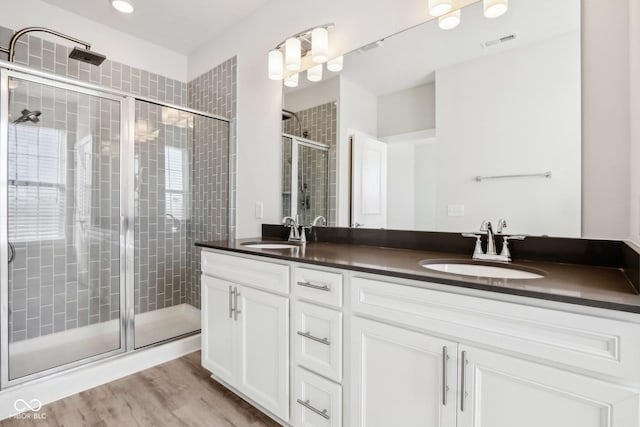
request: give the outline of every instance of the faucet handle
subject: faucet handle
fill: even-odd
[[[474,248],[473,257],[474,259],[483,254],[482,245],[481,240],[482,236],[481,234],[469,233],[463,233],[462,236],[466,238],[476,238],[476,243]]]
[[[526,239],[526,236],[522,235],[514,235],[512,236],[504,236],[503,239],[503,245],[502,250],[500,255],[506,259],[506,261],[511,261],[511,254],[508,246],[509,244],[509,240],[522,240]]]

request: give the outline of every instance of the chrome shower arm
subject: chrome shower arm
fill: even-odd
[[[88,50],[92,49],[89,43],[83,41],[59,32],[43,27],[27,27],[16,32],[11,39],[9,48],[1,47],[0,48],[1,51],[7,53],[9,56],[9,62],[14,62],[15,54],[15,48],[18,40],[23,36],[31,32],[43,32],[48,33],[67,40],[77,44],[82,45]]]

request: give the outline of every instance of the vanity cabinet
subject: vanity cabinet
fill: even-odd
[[[253,286],[238,283],[238,278],[247,277],[247,271],[237,272],[232,279],[228,277],[214,277],[209,274],[218,274],[224,276],[229,266],[218,269],[203,269],[202,282],[202,365],[213,373],[214,377],[241,393],[266,410],[286,421],[289,416],[289,298],[285,296],[262,290],[269,281],[259,281]],[[220,265],[225,263],[226,256],[212,253],[203,253],[203,259],[207,259],[210,265]],[[265,264],[265,270],[273,271],[273,265]],[[260,269],[261,265],[249,263],[254,268]]]
[[[457,343],[365,319],[355,318],[352,322],[351,336],[352,356],[351,368],[352,376],[351,413],[353,426],[382,427],[394,426],[413,427],[456,427],[456,409]]]
[[[638,384],[637,370],[639,325],[631,323],[434,291],[381,280],[377,277],[351,276],[353,317],[351,331],[352,425],[364,427],[394,425],[392,420],[402,420],[398,425],[409,426],[510,427],[637,427],[640,423],[640,393],[636,387],[618,384],[623,381]],[[563,363],[566,368],[551,366]],[[378,319],[362,319],[362,315]],[[450,339],[436,338],[444,335]]]
[[[458,427],[541,427],[638,427],[639,395],[636,390],[550,367],[495,352],[464,345],[459,345],[460,388],[459,399],[465,399],[459,406]]]

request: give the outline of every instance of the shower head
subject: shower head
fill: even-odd
[[[43,27],[28,27],[20,30],[15,33],[10,40],[9,47],[4,47],[0,46],[0,51],[9,54],[9,62],[14,62],[15,56],[15,50],[19,39],[30,32],[41,32],[48,33],[85,47],[83,49],[75,47],[70,54],[69,58],[92,64],[98,66],[107,58],[104,55],[91,51],[91,45],[83,41],[57,31]]]
[[[18,118],[12,122],[12,123],[16,124],[26,122],[28,121],[33,123],[37,123],[40,121],[39,117],[41,114],[41,112],[36,110],[37,111],[31,111],[27,109],[25,109],[21,111],[22,116]]]
[[[86,49],[74,47],[70,54],[69,53],[69,58],[88,63],[94,65],[98,66],[102,64],[105,60],[106,56],[90,50],[91,49]]]

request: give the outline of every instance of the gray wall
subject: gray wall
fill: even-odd
[[[194,157],[193,178],[193,195],[191,205],[193,216],[190,226],[190,242],[187,255],[191,267],[188,271],[187,294],[187,303],[200,308],[200,249],[191,244],[196,241],[224,240],[235,234],[235,210],[233,205],[234,195],[229,193],[229,187],[235,183],[235,139],[232,128],[228,123],[197,117],[196,122],[196,131],[193,148]],[[190,81],[188,85],[189,107],[229,118],[235,118],[237,93],[236,74],[236,57],[228,60],[206,73]],[[228,164],[232,165],[231,171]]]

